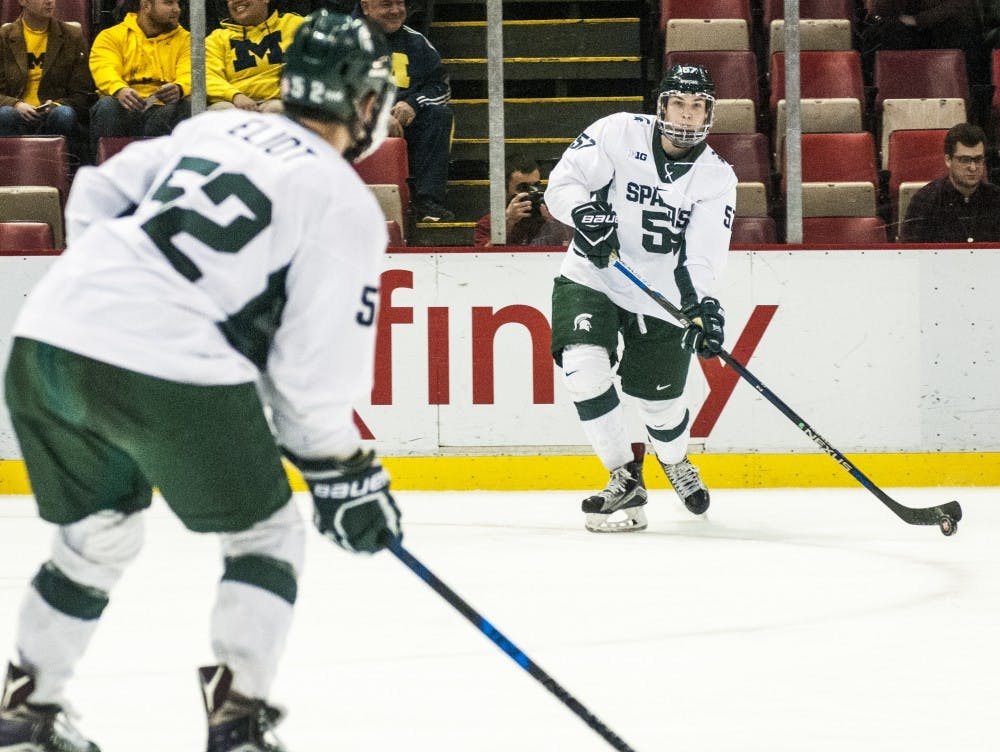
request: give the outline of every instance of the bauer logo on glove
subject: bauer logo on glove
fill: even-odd
[[[391,541],[401,539],[400,513],[389,490],[390,482],[389,476],[372,452],[359,451],[347,459],[330,458],[317,460],[300,458],[285,449],[285,454],[298,468],[312,495],[314,504],[313,521],[320,533],[348,551],[373,553],[387,546]]]
[[[608,267],[611,254],[617,252],[620,247],[617,232],[618,219],[615,212],[606,202],[594,200],[578,206],[571,212],[575,228],[573,243],[576,249],[584,255],[598,268],[602,269]]]
[[[362,497],[383,490],[389,486],[389,475],[382,469],[377,474],[350,481],[344,481],[336,483],[318,482],[311,488],[314,498],[338,500],[351,499]]]

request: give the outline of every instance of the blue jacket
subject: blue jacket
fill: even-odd
[[[449,78],[441,63],[441,57],[426,36],[404,24],[398,31],[385,36],[392,53],[392,67],[397,90],[396,101],[405,101],[417,112],[423,107],[445,105],[450,99],[451,95]],[[367,21],[357,2],[350,16]]]
[[[404,25],[397,31],[386,37],[392,52],[392,64],[397,90],[396,101],[406,101],[416,112],[425,107],[445,105],[450,99],[451,94],[448,76],[442,65],[440,55],[426,37],[408,26]]]

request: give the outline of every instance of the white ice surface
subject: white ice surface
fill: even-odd
[[[578,493],[399,493],[408,548],[600,719],[640,752],[995,752],[1000,749],[1000,489],[903,489],[891,492],[904,505],[927,506],[958,498],[966,511],[957,536],[945,539],[936,528],[906,526],[861,488],[848,490],[716,490],[707,519],[694,519],[665,491],[653,491],[644,533],[597,535],[583,531]],[[279,730],[290,752],[513,752],[596,752],[613,749],[389,553],[352,557],[313,533],[288,649],[271,698],[291,711]],[[146,548],[118,587],[70,691],[82,728],[108,752],[204,751],[204,718],[194,668],[212,662],[207,636],[208,612],[221,569],[214,537],[186,533],[159,499],[149,512]],[[51,528],[35,519],[29,498],[0,497],[0,643],[9,654],[22,590],[47,554]]]

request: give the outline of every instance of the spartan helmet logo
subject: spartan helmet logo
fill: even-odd
[[[584,313],[576,316],[574,320],[574,325],[573,327],[574,331],[592,331],[592,326],[591,322],[592,314]]]

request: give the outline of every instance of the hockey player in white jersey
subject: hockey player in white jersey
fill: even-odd
[[[691,421],[683,396],[691,354],[713,358],[723,345],[724,311],[714,295],[726,263],[734,213],[737,178],[732,168],[705,143],[713,119],[714,85],[704,67],[675,65],[666,73],[659,87],[656,116],[616,113],[593,123],[570,146],[550,174],[545,203],[556,218],[576,228],[573,239],[554,285],[552,302],[553,352],[588,438],[611,477],[605,489],[582,501],[586,529],[596,532],[625,532],[645,529],[647,495],[642,476],[642,455],[632,451],[615,378],[616,367],[622,391],[636,399],[653,449],[669,481],[692,514],[703,514],[709,506],[709,492],[686,455]],[[682,310],[697,325],[684,329],[609,262],[613,253]],[[619,336],[624,344],[619,357]]]
[[[220,534],[222,573],[209,627],[217,664],[198,669],[208,721],[208,752],[282,752],[272,732],[282,713],[266,701],[290,625],[304,550],[304,531],[282,464],[282,454],[300,469],[314,497],[314,522],[323,534],[350,551],[375,552],[402,534],[387,475],[371,450],[363,450],[351,407],[371,391],[380,263],[388,240],[379,206],[346,160],[381,140],[394,93],[388,47],[360,21],[321,10],[305,20],[289,47],[281,85],[286,114],[208,113],[183,123],[168,137],[136,143],[99,167],[79,170],[67,206],[69,247],[29,296],[16,323],[6,378],[6,398],[41,516],[57,526],[51,555],[33,578],[19,613],[15,660],[9,665],[0,708],[0,749],[21,752],[99,752],[66,718],[64,691],[122,572],[142,547],[142,519],[154,486],[189,530]],[[257,389],[272,409],[273,435]]]

